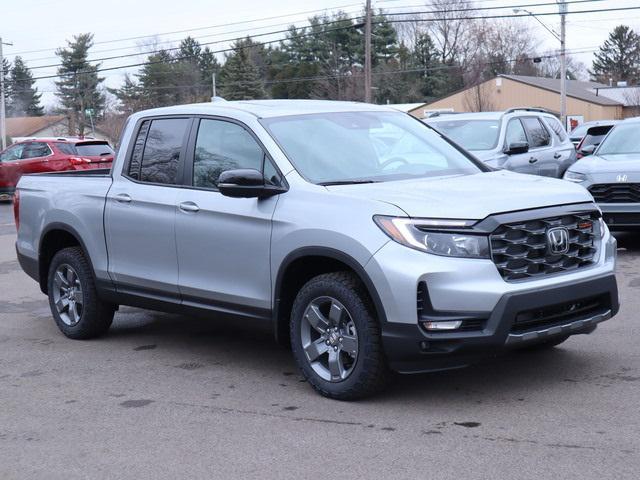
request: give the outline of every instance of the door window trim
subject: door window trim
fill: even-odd
[[[135,125],[133,133],[127,149],[125,161],[121,170],[120,175],[130,181],[139,184],[165,187],[180,188],[184,188],[184,177],[186,160],[187,148],[195,120],[194,115],[165,115],[149,116],[138,119]],[[145,121],[153,122],[155,120],[162,120],[164,119],[182,119],[187,120],[187,124],[182,142],[176,178],[176,183],[169,184],[145,181],[131,177],[128,173],[132,157],[136,144],[136,140],[140,132],[142,125]],[[142,154],[140,161],[142,167],[142,162],[150,128],[151,130],[151,122],[145,136],[145,140],[143,145]]]
[[[187,144],[187,154],[185,158],[185,164],[183,182],[183,187],[193,190],[197,190],[215,192],[219,193],[219,189],[215,187],[198,187],[193,185],[193,170],[195,158],[195,147],[200,124],[202,120],[216,120],[231,123],[239,126],[245,130],[254,140],[263,152],[261,173],[264,175],[265,162],[269,161],[277,172],[282,182],[282,187],[289,188],[289,186],[284,175],[277,164],[273,159],[262,142],[251,128],[243,122],[233,118],[216,115],[195,115]]]

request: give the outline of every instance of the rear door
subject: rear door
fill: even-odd
[[[184,303],[262,318],[266,317],[271,307],[270,245],[272,217],[278,198],[232,198],[224,196],[217,189],[218,178],[222,172],[232,169],[249,168],[263,171],[266,181],[278,183],[283,181],[261,144],[247,127],[230,119],[220,118],[202,118],[193,130],[185,178],[188,187],[177,192],[176,232],[179,270],[179,286]]]
[[[504,165],[506,169],[521,173],[532,174],[538,174],[538,168],[537,159],[531,153],[527,152],[526,153],[509,155]],[[504,147],[507,147],[513,143],[529,142],[526,132],[519,117],[509,119],[506,127]]]
[[[186,143],[192,120],[187,117],[165,117],[144,120],[137,125],[136,138],[129,151],[122,172],[114,175],[114,182],[107,195],[105,223],[109,256],[109,271],[117,286],[118,291],[178,302],[180,298],[178,288],[178,268],[175,235],[176,194],[181,190]]]
[[[559,177],[559,167],[558,158],[555,157],[551,135],[547,128],[538,117],[533,116],[529,117],[523,117],[521,119],[526,131],[529,144],[530,161],[536,164],[537,174],[552,177]]]
[[[20,160],[24,149],[27,143],[19,143],[7,148],[0,156],[0,188],[11,188],[15,186],[19,178],[20,166]]]

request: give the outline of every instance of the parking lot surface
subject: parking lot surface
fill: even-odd
[[[71,341],[61,335],[51,318],[46,297],[20,269],[15,256],[11,206],[0,203],[0,479],[203,478],[375,478],[500,479],[525,478],[636,479],[640,477],[640,357],[638,315],[640,308],[640,234],[620,234],[618,278],[622,305],[620,315],[605,323],[592,335],[574,337],[561,346],[545,353],[513,353],[463,370],[399,377],[382,396],[348,404],[321,398],[300,378],[290,353],[274,344],[268,326],[193,318],[122,307],[107,337],[90,341]]]

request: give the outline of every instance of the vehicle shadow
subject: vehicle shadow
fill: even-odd
[[[618,249],[624,251],[635,252],[640,251],[640,230],[636,231],[612,232],[618,243]]]
[[[290,351],[277,345],[273,338],[270,326],[260,322],[223,320],[214,318],[199,318],[144,311],[127,307],[118,313],[113,327],[104,341],[131,344],[134,350],[144,350],[153,346],[174,357],[184,357],[185,363],[198,362],[206,368],[214,369],[220,365],[231,367],[244,375],[254,375],[277,384],[283,380],[283,375],[297,382],[302,380]],[[585,350],[578,351],[581,335],[552,350],[534,352],[510,352],[462,369],[420,374],[394,376],[393,386],[380,395],[364,402],[384,403],[396,401],[430,403],[452,402],[467,405],[511,397],[518,401],[527,391],[564,389],[572,384],[586,381],[593,376],[594,365],[605,361],[605,353]],[[296,394],[316,396],[311,388],[296,390]]]

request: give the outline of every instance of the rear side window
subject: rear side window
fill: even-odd
[[[193,172],[193,186],[203,188],[217,188],[218,178],[222,172],[234,169],[255,169],[263,172],[264,152],[254,138],[241,126],[230,122],[218,120],[202,119],[198,131],[195,148]],[[272,177],[276,173],[272,171],[268,174]]]
[[[128,176],[139,181],[140,177],[140,169],[143,151],[150,124],[148,120],[142,123],[138,132],[130,160],[128,172]]]
[[[539,119],[535,117],[524,117],[522,121],[528,133],[530,148],[538,148],[550,145],[550,135]]]
[[[567,137],[567,134],[564,128],[558,119],[551,117],[545,117],[545,120],[549,126],[561,142],[565,141]]]

